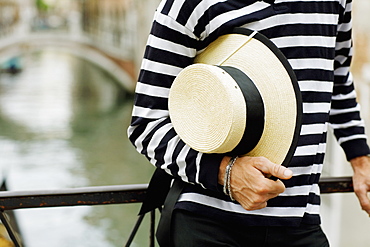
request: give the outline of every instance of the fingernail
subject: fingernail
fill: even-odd
[[[294,174],[293,173],[291,170],[287,169],[284,171],[284,176],[286,177],[290,177]]]

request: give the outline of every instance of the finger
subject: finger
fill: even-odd
[[[355,191],[356,194],[360,202],[362,209],[368,213],[370,216],[370,200],[367,193],[367,191],[364,187]]]
[[[257,161],[256,162],[256,167],[262,171],[263,173],[272,175],[273,176],[282,179],[289,179],[293,176],[293,172],[289,169],[281,165],[276,164],[272,162],[265,158],[261,158]]]
[[[264,201],[266,201],[277,196],[285,191],[285,186],[281,180],[277,180],[275,181],[268,179],[262,179],[264,180],[260,180],[260,183],[249,186],[255,195],[262,196],[259,198],[252,198],[258,203]]]
[[[244,208],[249,211],[262,209],[266,207],[267,207],[267,202],[265,202],[258,204],[254,205],[250,205],[245,207]]]
[[[265,185],[266,185],[268,189],[268,194],[267,192],[266,197],[268,197],[268,199],[271,199],[278,196],[280,194],[284,192],[286,188],[282,181],[278,180],[274,181],[270,180],[267,180]]]
[[[270,195],[266,195],[264,201],[259,201],[261,202],[250,200],[249,199],[246,203],[245,201],[245,205],[241,204],[245,209],[249,211],[261,209],[267,207],[267,202],[268,200],[278,196],[280,194],[268,194]]]
[[[255,210],[265,208],[267,205],[268,198],[265,198],[265,196],[261,196],[255,195],[254,196],[241,198],[246,200],[241,200],[240,203],[244,209],[245,208],[247,210]]]

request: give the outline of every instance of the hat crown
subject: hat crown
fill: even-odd
[[[170,90],[169,106],[170,114],[175,130],[179,135],[190,147],[205,153],[225,153],[233,151],[237,146],[248,145],[254,139],[242,138],[248,130],[253,132],[259,124],[248,125],[248,112],[261,111],[257,109],[247,109],[248,98],[244,98],[242,88],[237,89],[242,93],[236,93],[233,89],[238,82],[231,76],[227,77],[221,76],[222,70],[216,66],[235,68],[240,71],[253,82],[262,99],[264,112],[264,117],[262,125],[263,130],[256,144],[246,153],[238,153],[236,155],[263,156],[278,164],[288,163],[293,155],[299,134],[301,123],[300,119],[302,114],[301,98],[297,81],[290,65],[279,49],[269,40],[261,34],[245,29],[239,29],[230,34],[220,36],[195,58],[195,64],[191,66],[192,73],[186,73],[187,67],[177,76]],[[188,98],[203,97],[207,98],[206,102],[199,101],[189,103]],[[187,96],[174,104],[180,94],[186,94]],[[208,113],[203,115],[199,113],[199,108]],[[203,131],[194,132],[198,127]],[[220,137],[216,142],[212,139]],[[212,96],[199,96],[204,94]],[[212,146],[209,150],[207,144]],[[219,69],[209,69],[211,67]]]

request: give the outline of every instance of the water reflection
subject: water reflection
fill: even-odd
[[[126,137],[126,130],[130,120],[132,99],[123,93],[109,74],[86,62],[54,50],[42,51],[44,52],[26,54],[21,58],[24,69],[21,74],[14,75],[0,74],[0,162],[3,176],[7,177],[8,187],[12,190],[46,189],[119,184],[147,183],[153,169],[142,156],[136,153]],[[135,222],[138,205],[112,205],[108,206],[80,207],[16,210],[16,212],[27,247],[38,246],[54,246],[58,247],[73,246],[122,246]],[[138,236],[136,240],[137,246],[147,245],[147,229],[141,229],[146,238]]]

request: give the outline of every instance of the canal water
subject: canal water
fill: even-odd
[[[39,52],[26,53],[20,57],[23,71],[17,75],[0,74],[0,172],[1,178],[6,179],[9,190],[35,190],[72,188],[77,187],[147,183],[154,168],[140,155],[136,152],[127,138],[126,130],[129,124],[132,105],[132,96],[126,94],[109,74],[94,65],[76,57],[50,49]],[[52,208],[15,210],[18,223],[26,247],[64,247],[68,246],[85,247],[108,247],[123,246],[131,231],[137,218],[138,204],[66,207]],[[148,246],[149,226],[147,218],[132,246]]]

